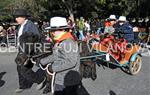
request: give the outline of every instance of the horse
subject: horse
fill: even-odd
[[[95,80],[97,78],[96,69],[96,63],[91,59],[86,59],[86,61],[82,61],[84,62],[80,61],[80,69],[79,67],[81,78],[92,78],[90,79]],[[79,47],[81,47],[80,52],[80,57],[84,57],[92,55],[94,55],[94,52],[92,51],[90,51],[90,45],[88,45],[87,41],[83,41],[79,43]]]
[[[52,54],[53,43],[51,42],[47,42],[46,38],[45,36],[41,34],[40,36],[35,34],[31,32],[23,32],[25,33],[21,35],[19,41],[19,46],[20,44],[19,48],[18,46],[19,52],[15,60],[16,63],[19,64],[23,64],[25,67],[30,69],[31,68],[35,65],[36,65],[42,69],[46,67],[47,66],[44,66],[40,64],[40,60],[45,57],[47,57],[47,56]],[[48,72],[46,72],[46,76],[45,76],[47,80],[47,83],[51,84],[51,82],[52,76],[48,74]],[[48,68],[48,70],[49,72],[53,72],[51,68],[52,67]]]

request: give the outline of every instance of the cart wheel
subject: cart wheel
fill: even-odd
[[[81,63],[79,68],[80,72],[81,81],[83,79],[83,75],[84,69],[83,63]]]
[[[142,63],[141,56],[139,55],[137,55],[136,60],[134,62],[130,62],[129,67],[130,74],[134,75],[138,74],[141,69]]]

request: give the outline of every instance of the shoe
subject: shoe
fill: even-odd
[[[22,89],[18,88],[15,90],[15,93],[20,93],[24,91],[26,89]]]
[[[51,87],[50,83],[47,83],[46,86],[43,91],[43,94],[47,94],[51,92]]]
[[[46,78],[44,78],[44,79],[41,83],[37,85],[36,89],[39,90],[43,88],[46,82]]]

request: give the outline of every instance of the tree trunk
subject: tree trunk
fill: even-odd
[[[69,14],[73,23],[74,23],[74,17],[73,10],[72,12],[69,8],[68,10]]]
[[[74,22],[74,17],[73,10],[72,6],[68,7],[70,6],[66,4],[68,3],[64,0],[62,0],[62,1],[66,7],[68,11],[69,15],[70,16],[72,21]]]

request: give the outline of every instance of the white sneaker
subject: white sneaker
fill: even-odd
[[[24,91],[26,89],[22,89],[18,88],[15,90],[15,93],[20,93]]]
[[[44,78],[44,79],[41,83],[37,85],[36,89],[38,90],[42,89],[46,81],[46,78]]]

